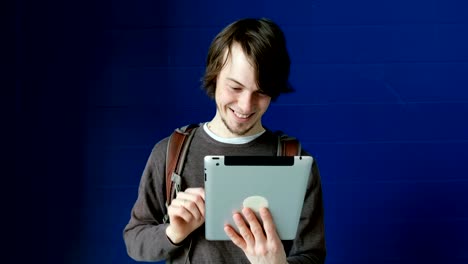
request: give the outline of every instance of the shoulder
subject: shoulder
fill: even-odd
[[[168,146],[171,142],[171,138],[176,134],[186,134],[190,131],[202,130],[200,124],[191,124],[184,126],[175,128],[171,133],[164,138],[157,142],[153,147],[151,154],[153,156],[161,157],[165,157],[167,153]],[[197,133],[193,133],[194,135]],[[191,129],[194,128],[194,130]]]
[[[167,149],[168,144],[170,136],[166,136],[166,137],[162,139],[155,144],[153,146],[150,152],[149,159],[148,157],[148,162],[153,165],[161,162],[165,162]]]

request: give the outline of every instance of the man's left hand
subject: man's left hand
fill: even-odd
[[[249,208],[243,208],[242,213],[234,213],[233,218],[236,225],[239,231],[239,233],[232,227],[228,225],[225,226],[224,230],[234,244],[241,248],[251,263],[279,264],[283,264],[287,263],[285,250],[276,230],[271,214],[267,208],[260,208],[260,216],[263,223],[263,227],[259,222],[254,212]]]

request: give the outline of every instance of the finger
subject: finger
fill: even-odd
[[[279,239],[279,237],[276,229],[276,225],[275,225],[271,214],[268,208],[261,208],[260,211],[260,215],[262,219],[263,223],[263,227],[265,231],[266,237],[268,239]]]
[[[178,197],[179,198],[174,199],[171,204],[173,206],[179,207],[183,207],[186,208],[187,206],[187,204],[188,200]]]
[[[249,208],[248,209],[247,207],[242,209],[243,214],[247,220],[250,227],[251,232],[253,235],[255,239],[256,243],[262,242],[262,241],[266,240],[266,239],[263,228],[254,212]]]
[[[168,207],[168,214],[170,218],[174,218],[176,217],[180,218],[185,222],[190,222],[194,217],[191,212],[184,207],[183,206],[179,206],[172,204]]]
[[[177,204],[181,206],[186,207],[188,210],[193,211],[194,214],[198,214],[202,216],[203,218],[205,215],[205,204],[203,199],[200,195],[184,192],[179,192],[175,200],[178,200]]]
[[[202,199],[205,200],[205,193],[204,188],[188,188],[184,191],[187,193],[188,193],[201,196]]]
[[[253,246],[255,244],[255,240],[253,235],[251,232],[250,228],[249,228],[244,220],[244,219],[240,213],[235,213],[233,216],[234,222],[236,225],[239,231],[239,233],[243,239],[246,243],[247,247]]]
[[[204,220],[204,211],[200,209],[200,206],[195,202],[185,199],[178,198],[173,201],[174,205],[184,210],[189,213],[192,218],[198,222],[199,221]]]
[[[246,247],[247,245],[244,239],[236,232],[234,228],[229,225],[225,225],[224,230],[227,235],[231,240],[234,244],[244,251],[246,250]]]
[[[196,202],[198,203],[199,202],[203,204],[204,204],[205,198],[204,188],[189,188],[182,192],[178,192],[177,197],[178,197]]]

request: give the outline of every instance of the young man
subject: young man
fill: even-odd
[[[168,208],[165,207],[165,158],[168,138],[162,139],[153,149],[145,167],[140,184],[138,198],[132,210],[131,217],[124,231],[124,238],[128,253],[134,260],[147,261],[166,260],[173,263],[323,263],[326,255],[321,184],[317,163],[313,163],[296,239],[292,241],[281,241],[277,235],[274,220],[266,207],[260,210],[261,224],[250,209],[245,208],[240,212],[232,215],[239,232],[227,225],[224,230],[232,241],[207,241],[204,236],[204,219],[205,214],[203,160],[206,155],[257,155],[271,156],[277,153],[277,135],[262,126],[262,116],[267,110],[271,101],[276,99],[280,94],[291,91],[288,81],[290,62],[283,33],[275,23],[266,19],[242,19],[229,25],[216,36],[209,49],[206,72],[204,78],[204,87],[210,97],[214,98],[217,107],[215,117],[196,130],[186,158],[182,179],[186,188],[179,192]],[[166,211],[169,217],[169,223],[162,223]],[[303,151],[302,155],[309,155]]]

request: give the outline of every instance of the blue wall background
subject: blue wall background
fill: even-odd
[[[272,105],[264,120],[266,125],[298,137],[319,162],[323,183],[329,264],[358,263],[468,263],[468,15],[468,3],[461,0],[366,1],[324,0],[302,1],[158,1],[150,0],[128,1],[119,0],[93,1],[18,1],[13,6],[15,17],[12,21],[15,44],[15,176],[11,183],[8,211],[14,228],[6,228],[14,249],[3,258],[22,262],[112,264],[134,263],[126,254],[121,234],[136,198],[141,173],[152,146],[177,126],[210,120],[214,113],[214,105],[199,88],[207,49],[215,34],[233,20],[244,17],[268,17],[276,21],[285,31],[292,61],[291,81],[298,92],[282,97]]]

